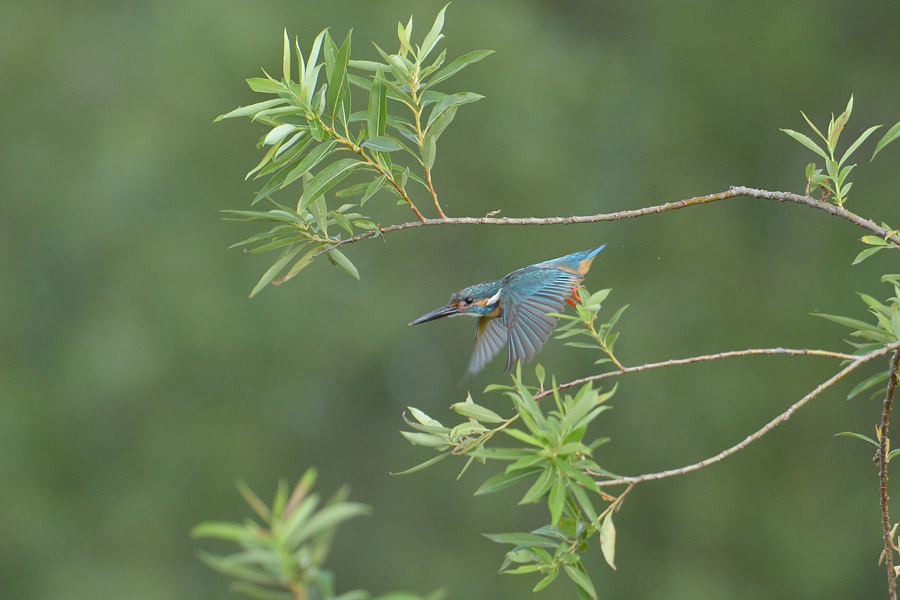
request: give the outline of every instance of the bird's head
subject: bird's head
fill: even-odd
[[[476,285],[465,288],[453,294],[447,304],[424,315],[408,324],[414,325],[450,316],[466,315],[479,317],[486,316],[498,316],[500,301],[500,280]]]

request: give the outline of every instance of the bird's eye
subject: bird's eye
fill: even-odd
[[[470,297],[466,297],[464,300],[464,304],[466,305],[470,305],[473,303],[473,299]]]

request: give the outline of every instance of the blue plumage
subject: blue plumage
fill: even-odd
[[[466,315],[479,317],[475,347],[467,369],[467,377],[476,374],[507,344],[508,348],[505,372],[510,371],[520,361],[529,361],[538,353],[553,331],[558,319],[548,314],[563,312],[566,300],[577,290],[578,285],[588,271],[595,256],[605,248],[605,244],[598,248],[582,251],[539,263],[514,271],[500,280],[470,286],[452,295],[448,304],[426,314],[409,324],[413,325],[449,316]]]

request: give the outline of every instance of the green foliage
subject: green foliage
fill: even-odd
[[[554,315],[567,323],[558,328],[557,339],[565,339],[578,336],[591,338],[591,342],[570,341],[566,342],[566,346],[600,350],[605,356],[597,360],[594,364],[613,363],[620,369],[624,367],[613,354],[614,345],[620,334],[612,330],[628,306],[627,304],[619,308],[605,324],[595,325],[602,303],[610,293],[612,289],[604,289],[590,295],[582,285],[577,295],[578,302],[575,306],[577,316],[571,316],[564,314]]]
[[[473,401],[471,395],[451,408],[467,420],[448,427],[417,408],[409,407],[411,418],[403,416],[412,430],[400,433],[413,444],[432,448],[439,454],[403,472],[410,473],[426,468],[449,456],[463,456],[467,459],[460,473],[460,478],[473,461],[507,463],[503,471],[485,480],[475,491],[475,495],[496,493],[526,482],[530,484],[518,504],[546,504],[549,519],[546,524],[528,533],[503,533],[486,535],[493,541],[515,546],[506,555],[500,570],[507,574],[539,573],[542,577],[533,589],[538,592],[563,573],[574,582],[581,597],[597,598],[597,593],[582,563],[581,555],[596,536],[607,563],[614,568],[615,533],[612,515],[626,494],[615,497],[602,493],[595,480],[615,476],[594,461],[595,448],[607,442],[608,438],[587,439],[588,426],[611,406],[605,403],[616,392],[616,385],[607,391],[595,388],[592,382],[584,383],[573,396],[564,392],[554,381],[550,389],[543,389],[547,371],[539,364],[534,368],[538,386],[528,386],[523,381],[520,364],[509,385],[492,384],[484,392],[499,392],[511,402],[511,415],[506,416]],[[601,350],[618,365],[611,353],[616,336],[611,331],[625,307],[619,309],[607,323],[596,325],[601,303],[611,290],[591,294],[582,287],[579,292],[578,317],[570,317],[561,338],[584,335],[593,339],[592,343],[568,342],[573,346]],[[510,447],[493,445],[504,436],[514,442]]]
[[[193,538],[210,538],[239,545],[239,549],[231,554],[217,555],[200,550],[199,557],[210,567],[234,579],[232,589],[247,596],[264,600],[317,598],[323,600],[367,600],[372,596],[359,589],[336,596],[333,574],[324,567],[337,526],[349,519],[372,513],[369,506],[347,501],[348,489],[342,488],[323,503],[321,497],[312,491],[317,475],[315,469],[308,469],[290,493],[286,480],[280,480],[272,504],[268,505],[242,481],[237,482],[238,490],[252,509],[259,521],[249,519],[243,523],[213,521],[200,523],[192,531]],[[394,592],[379,596],[375,600],[439,600],[445,595],[439,591],[426,597],[404,592]]]
[[[412,209],[418,219],[425,219],[413,200],[409,182],[419,185],[433,201],[440,216],[444,217],[432,180],[438,140],[454,118],[459,107],[483,98],[472,92],[443,93],[434,87],[492,52],[486,50],[470,52],[445,65],[446,50],[430,58],[443,36],[445,5],[420,44],[412,44],[412,18],[405,28],[398,23],[399,50],[391,55],[375,45],[384,62],[352,60],[350,33],[339,46],[326,29],[316,37],[306,59],[296,39],[293,44],[285,30],[281,78],[259,77],[246,80],[252,91],[276,97],[222,114],[215,121],[244,116],[269,128],[256,145],[268,148],[262,159],[246,176],[266,180],[250,205],[265,200],[275,207],[269,210],[225,210],[231,219],[261,223],[267,229],[233,245],[254,253],[280,250],[279,256],[252,290],[251,297],[269,284],[278,285],[294,277],[322,253],[358,281],[360,275],[351,261],[334,247],[347,236],[379,229],[375,219],[360,212],[369,200],[384,190]],[[299,181],[303,187],[295,206],[275,199],[274,194]],[[361,89],[366,97],[365,110],[353,112],[352,88]],[[360,197],[358,202],[334,206],[328,201],[330,193],[339,198]],[[338,189],[346,179],[363,179],[358,183]]]
[[[883,275],[881,280],[892,284],[895,294],[883,302],[863,293],[857,293],[867,306],[869,311],[875,318],[875,322],[871,323],[850,317],[819,313],[812,314],[853,329],[850,335],[860,341],[847,341],[855,348],[854,355],[862,355],[900,340],[900,275]],[[882,395],[886,387],[881,385],[888,380],[889,372],[885,370],[869,377],[855,386],[848,395],[848,400],[875,387],[874,395]]]
[[[781,130],[823,159],[825,167],[824,171],[813,162],[808,165],[805,173],[807,180],[807,195],[819,187],[823,187],[823,202],[830,195],[838,206],[842,207],[853,184],[846,179],[856,164],[846,164],[848,160],[864,141],[882,125],[870,126],[850,145],[837,160],[836,153],[841,134],[847,125],[853,109],[853,95],[850,99],[844,111],[836,118],[832,114],[827,130],[827,134],[823,134],[801,110],[801,113],[809,126],[824,143],[824,148],[806,135],[790,129]],[[888,131],[877,144],[872,158],[889,143],[900,137],[900,122]]]

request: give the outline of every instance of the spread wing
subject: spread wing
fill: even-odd
[[[502,318],[507,332],[509,346],[505,372],[511,371],[519,361],[530,361],[540,350],[551,334],[559,319],[548,315],[548,313],[563,313],[566,299],[572,295],[573,290],[582,279],[578,274],[554,268],[540,268],[511,274],[503,288],[501,299]]]
[[[466,372],[466,377],[473,376],[483,369],[499,352],[507,342],[507,331],[500,318],[479,317],[478,323],[475,347]]]

